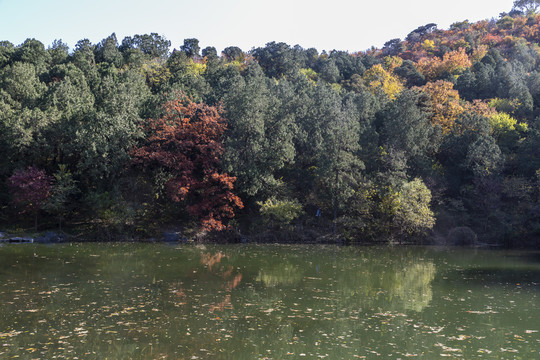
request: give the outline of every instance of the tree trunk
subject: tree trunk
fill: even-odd
[[[334,208],[334,214],[333,229],[333,233],[335,236],[337,225],[337,210],[335,206]]]
[[[339,190],[339,181],[338,183],[339,177],[339,171],[336,167],[335,182],[336,189],[333,196],[333,210],[334,214],[333,225],[333,233],[335,236],[337,225],[337,212],[338,204],[337,202]],[[338,159],[339,161],[339,156]]]

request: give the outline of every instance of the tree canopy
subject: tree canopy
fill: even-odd
[[[22,209],[43,217],[46,223],[82,224],[102,235],[123,232],[136,236],[152,236],[163,227],[225,231],[257,237],[270,230],[291,238],[304,231],[319,237],[355,241],[418,241],[427,237],[442,239],[456,227],[469,227],[482,241],[505,245],[537,245],[540,160],[540,58],[537,43],[540,26],[537,1],[515,1],[513,10],[495,19],[476,22],[458,21],[445,30],[431,23],[417,27],[403,39],[389,39],[382,48],[353,53],[335,50],[328,52],[274,41],[245,52],[234,44],[220,51],[211,46],[201,49],[197,38],[189,38],[172,50],[170,41],[156,33],[127,36],[120,43],[114,33],[95,44],[82,38],[71,51],[60,39],[47,46],[32,38],[18,45],[0,41],[0,205],[14,222],[26,223]],[[21,190],[38,178],[46,179],[35,196]]]

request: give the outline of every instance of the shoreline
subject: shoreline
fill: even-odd
[[[155,244],[159,243],[166,244],[219,244],[223,245],[230,244],[265,244],[288,245],[325,245],[348,246],[418,246],[485,249],[501,250],[537,249],[533,246],[519,246],[509,247],[502,244],[492,244],[480,242],[467,244],[463,243],[458,244],[440,241],[440,237],[429,237],[419,242],[392,240],[368,241],[348,241],[335,235],[321,235],[313,237],[304,236],[284,238],[281,233],[268,231],[254,235],[244,235],[227,233],[197,234],[191,237],[183,236],[178,232],[163,231],[160,237],[135,237],[124,235],[111,236],[108,240],[100,239],[94,234],[87,237],[81,234],[71,235],[63,232],[47,231],[37,234],[28,233],[22,234],[12,234],[0,230],[0,247],[4,244],[55,244],[78,243],[150,243]]]

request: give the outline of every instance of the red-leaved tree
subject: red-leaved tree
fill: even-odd
[[[22,213],[34,213],[34,219],[35,229],[37,232],[37,219],[38,213],[50,195],[52,184],[52,178],[43,171],[32,166],[25,169],[20,169],[15,171],[12,176],[8,178],[7,184],[12,197],[12,201],[16,207],[20,208]]]
[[[219,172],[220,157],[224,151],[221,139],[226,127],[224,119],[220,116],[221,108],[209,106],[203,103],[197,104],[180,92],[176,99],[168,102],[164,105],[165,115],[159,119],[150,119],[143,126],[147,137],[144,145],[134,149],[132,153],[135,163],[146,169],[151,170],[157,167],[166,171],[171,177],[166,184],[167,194],[172,201],[179,202],[187,199],[188,204],[187,209],[190,214],[200,218],[203,228],[210,230],[221,230],[225,228],[222,220],[234,217],[234,208],[243,208],[242,200],[232,192],[234,182],[236,178]]]

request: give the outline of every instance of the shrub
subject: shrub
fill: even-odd
[[[264,203],[260,202],[256,202],[260,207],[260,212],[264,222],[268,225],[274,227],[278,227],[280,228],[288,225],[295,219],[302,215],[303,211],[302,206],[296,199],[288,200],[278,200],[273,197],[268,199]]]

